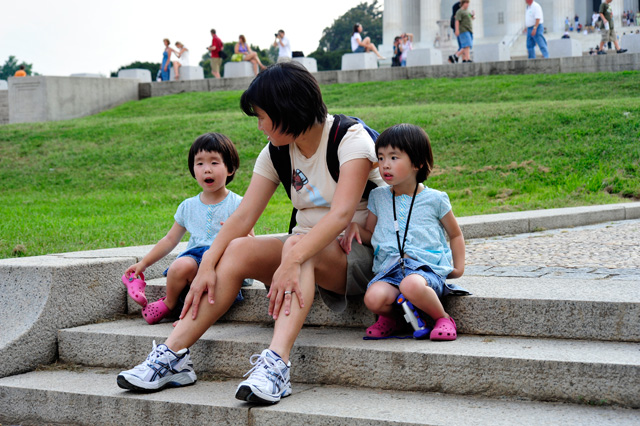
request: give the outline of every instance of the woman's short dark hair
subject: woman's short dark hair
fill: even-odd
[[[359,23],[355,23],[353,29],[353,33],[360,32],[358,31],[361,24]]]
[[[232,141],[225,135],[218,133],[207,133],[198,137],[191,146],[188,157],[188,163],[191,174],[195,178],[194,166],[195,160],[195,156],[200,152],[215,152],[221,155],[228,172],[231,173],[226,179],[226,185],[232,181],[239,166],[239,155]]]
[[[417,175],[417,182],[424,182],[427,178],[433,168],[433,156],[430,141],[426,132],[418,126],[410,124],[402,123],[390,127],[380,134],[375,143],[376,154],[380,148],[390,146],[406,153],[410,159],[413,166],[419,168]]]
[[[248,88],[242,95],[240,100],[241,108],[248,116],[257,117],[255,108],[259,108],[265,112],[273,123],[273,127],[282,133],[290,135],[296,138],[311,128],[314,124],[324,124],[327,114],[327,108],[323,101],[320,88],[315,78],[301,65],[296,62],[285,62],[272,65],[257,75]]]

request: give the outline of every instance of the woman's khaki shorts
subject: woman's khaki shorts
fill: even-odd
[[[373,263],[373,251],[371,247],[359,244],[355,239],[352,242],[352,250],[347,256],[347,273],[346,294],[340,294],[326,290],[319,286],[317,286],[322,300],[326,306],[336,313],[342,312],[346,309],[348,302],[348,297],[355,296],[362,298],[367,288],[367,285],[373,277],[372,269]],[[284,243],[291,235],[285,235],[276,237]]]

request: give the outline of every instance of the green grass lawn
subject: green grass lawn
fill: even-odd
[[[432,79],[334,85],[322,87],[330,112],[359,116],[378,131],[402,121],[423,126],[431,138],[437,168],[426,184],[449,193],[456,216],[620,202],[640,198],[640,72],[479,77],[460,79]],[[131,102],[95,116],[60,122],[0,126],[0,258],[154,243],[170,229],[177,204],[200,190],[187,169],[187,152],[195,137],[211,130],[225,133],[235,142],[241,154],[241,169],[229,188],[242,195],[248,184],[253,164],[265,141],[254,118],[244,116],[238,107],[241,92],[189,93]],[[280,188],[256,227],[257,234],[286,231],[291,206]]]

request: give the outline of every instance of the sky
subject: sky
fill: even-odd
[[[305,0],[279,0],[275,1],[253,0],[227,1],[205,0],[158,0],[154,1],[124,0],[97,1],[93,0],[20,0],[2,2],[0,24],[0,65],[4,64],[10,55],[15,56],[18,61],[33,64],[32,71],[42,75],[63,76],[80,73],[101,74],[107,76],[121,67],[136,61],[161,63],[164,47],[162,39],[169,38],[173,46],[176,40],[182,42],[190,51],[191,64],[195,64],[211,43],[210,29],[215,28],[223,42],[235,42],[240,34],[244,34],[249,44],[266,49],[273,43],[275,31],[284,29],[294,51],[303,51],[306,56],[316,50],[323,30],[350,9],[363,2],[372,3],[372,0],[324,0],[320,2]]]

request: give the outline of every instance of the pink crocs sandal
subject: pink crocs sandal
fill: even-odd
[[[156,324],[171,313],[171,311],[164,302],[166,296],[161,298],[157,301],[147,305],[142,310],[142,314],[145,320],[151,325]]]
[[[398,331],[402,328],[397,322],[394,318],[379,315],[377,322],[372,325],[366,329],[366,333],[368,337],[377,338],[382,338],[387,337]]]
[[[122,277],[122,282],[127,288],[129,296],[138,304],[143,307],[147,306],[148,301],[145,295],[145,290],[146,284],[144,280],[144,275],[140,273],[141,278],[137,278],[133,273],[127,278],[124,274]]]
[[[435,323],[434,327],[430,334],[430,340],[435,341],[451,341],[456,340],[457,336],[457,329],[455,321],[452,317],[446,318],[443,317],[438,319]]]

